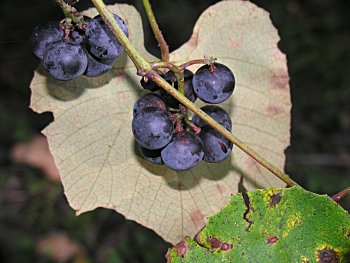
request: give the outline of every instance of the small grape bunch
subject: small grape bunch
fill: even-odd
[[[92,19],[83,15],[78,23],[73,23],[70,19],[66,19],[61,22],[55,21],[51,21],[36,27],[33,31],[31,38],[31,42],[33,51],[38,58],[43,61],[44,68],[49,75],[58,80],[71,80],[83,75],[90,77],[95,77],[103,74],[112,69],[115,59],[123,53],[124,49],[100,15],[98,15]],[[128,36],[128,30],[126,24],[119,16],[114,14],[115,19],[122,29],[124,33]]]
[[[190,121],[187,115],[187,109],[178,101],[164,90],[159,87],[151,80],[143,77],[140,82],[142,87],[151,92],[139,98],[134,105],[133,112],[132,130],[136,141],[138,143],[141,156],[146,160],[155,164],[163,164],[174,170],[187,170],[193,168],[202,160],[211,163],[216,163],[225,160],[231,153],[233,145],[230,141],[210,126],[195,114]],[[235,85],[235,78],[231,70],[223,64],[212,62],[201,67],[193,74],[189,69],[184,69],[183,73],[184,77],[184,94],[190,101],[195,102],[197,98],[210,104],[200,108],[230,132],[232,129],[232,122],[227,111],[216,105],[211,105],[220,103],[228,99],[232,95]],[[178,88],[178,81],[176,75],[173,71],[169,70],[167,73],[160,72],[162,77],[177,90]]]

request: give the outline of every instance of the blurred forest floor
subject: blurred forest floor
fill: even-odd
[[[31,32],[35,26],[50,20],[60,20],[63,16],[54,1],[35,0],[31,1],[17,0],[1,0],[0,5],[0,149],[0,262],[165,262],[164,256],[170,244],[166,243],[154,233],[112,211],[101,209],[76,217],[64,197],[62,187],[53,179],[49,180],[41,170],[13,162],[10,157],[10,152],[16,144],[31,141],[52,119],[52,115],[48,113],[39,115],[28,109],[30,95],[29,86],[33,73],[39,62],[32,53],[28,42]],[[274,25],[278,28],[281,38],[279,45],[283,52],[287,54],[293,106],[292,117],[291,145],[286,152],[287,156],[286,171],[295,180],[308,190],[318,193],[332,195],[350,185],[350,38],[350,1],[341,0],[320,0],[300,1],[296,0],[274,1],[254,0],[253,2],[269,11]],[[210,0],[201,1],[189,0],[165,1],[153,0],[153,7],[160,26],[172,50],[176,49],[190,37],[194,23],[205,8],[218,1]],[[144,28],[146,35],[145,45],[151,53],[158,55],[157,46],[146,21]],[[57,254],[52,257],[44,252],[45,247],[54,244]],[[90,1],[81,1],[75,6],[80,10],[91,6]],[[124,1],[136,6],[144,16],[141,1]],[[350,210],[350,196],[340,203],[345,209]],[[105,1],[111,3],[123,1]],[[44,149],[46,144],[40,144]]]

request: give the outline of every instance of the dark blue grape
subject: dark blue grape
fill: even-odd
[[[153,107],[147,107],[137,113],[134,117],[132,123],[132,128],[134,136],[137,142],[143,147],[147,149],[152,150],[160,149],[164,147],[171,141],[173,134],[174,130],[173,123],[170,117],[166,111]]]
[[[162,89],[151,79],[147,79],[147,80],[146,82],[144,78],[141,78],[140,83],[143,88],[151,91],[156,91],[160,89]]]
[[[201,109],[215,120],[221,125],[227,129],[227,130],[231,131],[232,127],[232,122],[227,112],[220,107],[215,105],[206,105],[201,108]],[[192,118],[192,122],[196,125],[200,127],[202,127],[208,124],[195,114]]]
[[[202,140],[198,136],[191,132],[187,131],[183,131],[175,134],[172,141],[161,151],[161,156],[163,161],[165,165],[172,169],[177,170],[187,170],[192,168],[198,164],[202,160],[204,153]]]
[[[94,77],[99,76],[103,74],[112,69],[115,61],[115,59],[99,59],[95,57],[86,49],[84,49],[85,52],[87,56],[88,62],[88,64],[85,72],[83,74],[89,77]]]
[[[81,44],[84,40],[84,36],[77,31],[72,31],[70,34],[70,41],[75,44]]]
[[[44,67],[48,74],[53,77],[60,80],[70,80],[78,77],[83,74],[87,67],[87,57],[81,46],[68,41],[62,40],[53,43],[48,47],[44,55],[43,62]]]
[[[134,105],[133,110],[133,115],[134,115],[143,109],[147,107],[153,107],[161,109],[167,111],[167,107],[161,97],[156,94],[152,93],[149,93],[139,98]]]
[[[189,70],[185,69],[184,72],[184,83],[185,95],[190,101],[195,102],[195,101],[197,97],[194,92],[192,83],[193,73]],[[161,89],[161,94],[165,101],[168,106],[174,108],[179,108],[179,101],[173,97],[163,89]],[[173,71],[169,71],[165,74],[164,79],[176,89],[178,89],[178,83],[177,78]]]
[[[139,145],[139,149],[142,157],[146,160],[152,163],[157,164],[163,164],[163,162],[161,156],[161,149],[157,150],[149,150],[140,146]]]
[[[203,126],[199,135],[203,142],[204,148],[204,155],[203,159],[204,161],[213,163],[220,162],[226,159],[231,153],[233,145],[231,141],[230,141],[214,129],[208,125],[204,126],[204,128]]]
[[[62,39],[64,35],[64,31],[59,27],[59,22],[55,21],[50,21],[43,25],[38,26],[34,29],[30,39],[33,51],[38,58],[42,60],[45,52],[48,46],[52,43],[58,41]]]
[[[222,64],[215,63],[212,65],[205,65],[198,69],[194,75],[193,80],[193,85],[194,91],[198,97],[202,100],[206,102],[215,104],[220,103],[228,99],[231,95],[234,89],[235,85],[235,80],[234,76],[232,72],[229,68]]]
[[[102,17],[98,15],[91,20],[85,32],[89,44],[88,47],[89,51],[96,57],[100,59],[114,59],[118,57],[124,50],[122,46],[109,28],[107,24],[103,21]],[[114,18],[119,25],[128,37],[128,30],[126,25],[122,19],[118,16],[114,14]]]

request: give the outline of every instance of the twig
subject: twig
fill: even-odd
[[[163,36],[162,32],[161,32],[157,23],[152,9],[150,4],[149,0],[143,0],[143,4],[149,21],[154,34],[159,46],[161,50],[161,55],[162,61],[167,62],[169,62],[169,48]]]
[[[347,188],[340,192],[332,196],[331,199],[336,202],[338,202],[347,195],[350,194],[350,187]]]

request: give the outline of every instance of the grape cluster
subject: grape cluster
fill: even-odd
[[[202,160],[212,163],[220,162],[227,158],[231,153],[233,144],[204,121],[195,114],[190,121],[187,115],[187,109],[183,106],[173,97],[164,90],[159,87],[151,80],[143,77],[140,82],[142,87],[153,92],[140,97],[134,105],[133,112],[132,130],[136,141],[138,143],[141,156],[146,160],[155,164],[163,164],[174,170],[187,170],[193,168]],[[193,102],[198,98],[210,104],[203,107],[201,109],[229,131],[232,129],[232,122],[227,112],[219,106],[211,104],[217,104],[226,100],[230,97],[233,92],[235,85],[235,79],[231,70],[223,64],[217,63],[211,63],[200,68],[194,74],[188,69],[184,69],[184,92],[186,97]],[[172,70],[161,74],[164,79],[175,88],[178,89],[178,81],[176,76]]]
[[[83,75],[90,77],[98,76],[112,69],[115,59],[123,53],[124,49],[102,18],[98,15],[92,19],[84,16],[81,23],[77,24],[70,22],[65,22],[51,21],[43,25],[37,26],[34,30],[31,37],[31,42],[33,50],[36,56],[43,61],[44,68],[50,76],[60,80],[71,80]],[[128,31],[127,26],[119,16],[114,14],[114,18],[128,37]]]

